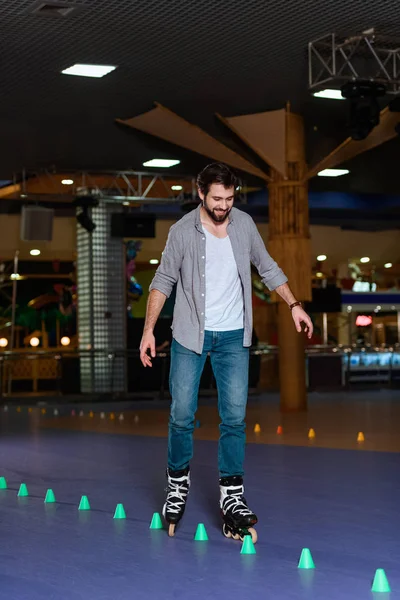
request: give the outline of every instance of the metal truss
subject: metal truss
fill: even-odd
[[[335,34],[329,34],[309,43],[308,48],[309,76],[309,89],[314,90],[329,83],[334,87],[339,87],[345,82],[351,80],[365,80],[386,85],[387,94],[397,94],[400,90],[400,47],[388,41],[380,41],[372,29],[359,35],[342,40],[337,38]]]
[[[61,173],[45,169],[40,171],[30,172],[23,171],[19,178],[14,177],[14,183],[18,183],[20,187],[20,192],[16,192],[12,197],[29,201],[38,201],[42,200],[64,202],[72,201],[79,196],[91,196],[106,202],[128,204],[134,203],[147,204],[183,204],[197,200],[196,180],[190,176],[168,175],[163,173],[132,171],[76,171],[66,170]],[[247,197],[245,187],[238,192],[238,203],[247,203]],[[74,182],[70,185],[60,186],[61,179],[68,177]],[[40,192],[34,191],[36,186],[30,185],[40,180]],[[172,186],[182,186],[181,190],[171,190]]]

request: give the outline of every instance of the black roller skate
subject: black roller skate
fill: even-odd
[[[228,538],[232,537],[233,539],[242,541],[246,535],[251,535],[254,544],[257,540],[257,532],[253,527],[258,521],[257,516],[248,508],[244,495],[243,477],[239,476],[232,476],[220,479],[220,504],[221,514],[224,522],[223,527],[223,534]]]
[[[163,516],[169,526],[168,533],[170,537],[174,537],[175,529],[183,515],[185,510],[187,496],[189,492],[190,482],[190,471],[188,466],[186,469],[178,471],[172,471],[167,468],[167,475],[168,483],[166,500],[162,510]]]

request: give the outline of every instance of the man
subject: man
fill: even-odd
[[[224,534],[229,537],[241,538],[249,532],[256,541],[256,531],[250,527],[257,522],[257,517],[249,509],[244,498],[243,467],[245,448],[245,418],[248,390],[249,349],[252,335],[252,305],[251,262],[256,267],[265,285],[279,294],[289,306],[298,333],[303,322],[309,338],[312,334],[312,323],[289,289],[286,276],[268,253],[252,217],[233,207],[238,180],[228,167],[222,164],[210,164],[198,175],[197,184],[201,204],[171,227],[161,261],[151,284],[143,335],[140,347],[141,361],[145,367],[151,367],[151,357],[155,357],[154,327],[165,301],[169,296],[175,283],[177,287],[172,328],[173,338],[171,347],[170,390],[172,398],[169,426],[167,478],[168,482],[167,497],[163,509],[164,518],[170,525],[168,534],[173,535],[175,527],[183,515],[190,484],[190,462],[193,451],[193,432],[200,380],[206,359],[209,353],[218,391],[218,406],[221,419],[218,459],[219,466],[220,506],[224,522]]]

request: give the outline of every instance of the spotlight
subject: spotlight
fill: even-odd
[[[77,208],[81,208],[81,210],[76,217],[79,224],[90,233],[92,233],[96,227],[96,225],[91,218],[89,214],[89,209],[98,205],[98,200],[92,196],[88,195],[81,195],[76,197],[73,203]]]
[[[386,89],[384,85],[368,81],[349,81],[341,89],[343,96],[350,101],[350,120],[349,124],[350,130],[350,135],[353,140],[358,141],[365,139],[370,133],[380,122],[380,107],[377,98],[385,95]]]
[[[69,345],[71,340],[70,339],[68,336],[63,336],[60,341],[62,346],[67,346]]]
[[[92,233],[96,227],[96,224],[93,222],[88,213],[88,208],[84,207],[80,213],[76,217],[79,224],[90,233]]]
[[[30,340],[30,344],[32,347],[36,347],[38,346],[40,342],[39,338],[35,337],[32,337]]]
[[[8,339],[4,337],[0,338],[0,347],[3,348],[7,347],[8,343]]]

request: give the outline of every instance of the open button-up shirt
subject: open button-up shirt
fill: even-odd
[[[206,240],[200,217],[200,205],[183,217],[170,228],[166,245],[159,265],[149,289],[157,289],[168,298],[172,291],[174,284],[177,283],[176,298],[172,323],[173,337],[183,346],[201,355],[204,341],[205,319],[205,299],[206,287],[205,276]],[[243,289],[244,311],[244,330],[243,345],[247,347],[251,346],[253,322],[252,309],[252,296],[251,263],[255,266],[265,286],[271,291],[287,282],[287,278],[275,261],[270,256],[252,217],[237,208],[233,207],[229,215],[227,229]],[[216,268],[224,268],[218,262],[218,257],[215,257]]]

